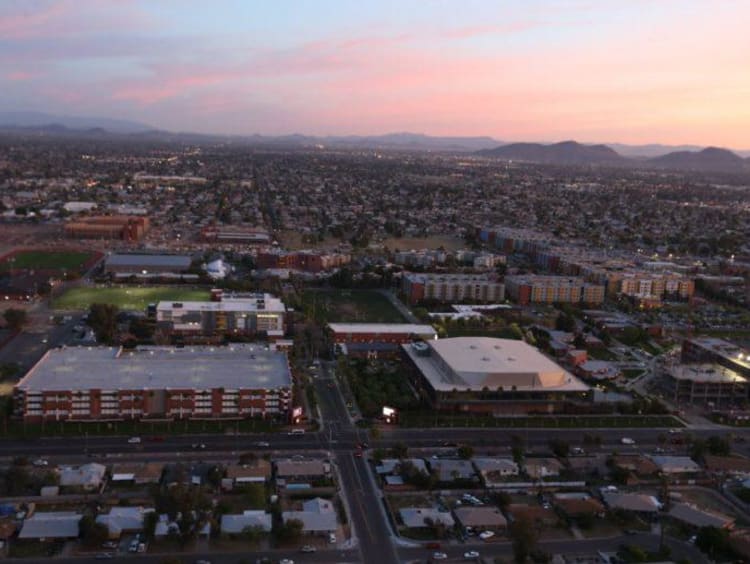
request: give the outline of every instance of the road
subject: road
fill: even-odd
[[[322,417],[325,422],[324,434],[330,448],[334,453],[334,460],[339,473],[341,487],[347,501],[347,509],[360,552],[359,562],[386,563],[399,562],[399,558],[395,552],[387,522],[379,489],[373,482],[365,457],[355,455],[356,444],[366,440],[366,433],[353,426],[349,417],[342,397],[328,368],[324,366],[320,377],[316,378],[315,385]]]

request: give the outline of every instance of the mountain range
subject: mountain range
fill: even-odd
[[[428,151],[471,154],[487,158],[560,165],[586,165],[659,168],[681,170],[740,173],[750,172],[750,151],[739,154],[725,149],[687,145],[673,146],[656,144],[640,145],[628,145],[615,143],[591,145],[570,141],[549,144],[535,143],[506,143],[487,136],[462,137],[458,136],[434,136],[405,132],[368,136],[318,136],[298,135],[268,136],[262,135],[236,136],[163,131],[136,121],[96,117],[64,116],[40,112],[7,112],[0,112],[0,129],[54,135],[122,135],[135,140],[139,139],[161,141],[244,143],[269,146],[379,149],[383,150]]]

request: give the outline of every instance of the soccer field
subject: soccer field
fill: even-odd
[[[68,310],[86,310],[94,303],[103,303],[115,305],[124,310],[144,310],[149,303],[155,303],[159,301],[202,301],[210,299],[210,291],[203,289],[159,286],[155,287],[79,287],[70,289],[52,302],[53,309]]]
[[[8,271],[11,267],[15,270],[28,270],[32,269],[41,270],[67,270],[73,272],[80,271],[84,264],[93,257],[92,253],[72,251],[30,251],[20,251],[6,258],[0,266],[0,270]]]

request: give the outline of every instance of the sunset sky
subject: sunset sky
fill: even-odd
[[[60,114],[125,118],[172,130],[243,134],[375,134],[406,130],[436,135],[489,135],[502,140],[690,143],[750,150],[750,0],[517,0],[374,0],[233,0],[60,0],[1,0],[0,5],[0,111],[40,110]]]

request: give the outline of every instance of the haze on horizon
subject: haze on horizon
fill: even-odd
[[[128,119],[175,131],[240,134],[381,134],[400,130],[439,135],[488,135],[505,140],[694,144],[750,148],[750,36],[745,29],[750,17],[750,3],[739,0],[641,0],[419,1],[280,0],[276,2],[228,0],[196,1],[19,0],[0,3],[0,108]]]

